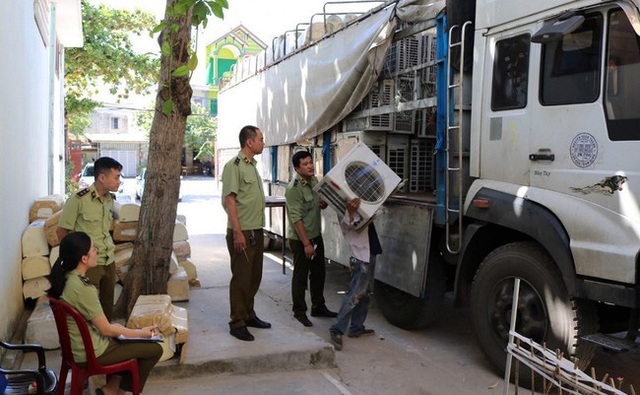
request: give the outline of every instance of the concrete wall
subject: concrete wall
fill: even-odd
[[[129,133],[130,131],[129,123],[132,122],[135,126],[135,115],[134,111],[120,109],[98,108],[93,112],[91,124],[85,133],[116,134]],[[118,128],[114,129],[112,126],[112,118],[118,118]]]
[[[63,183],[61,153],[61,93],[59,80],[54,80],[54,93],[50,95],[50,61],[49,48],[44,43],[34,19],[33,1],[14,1],[0,13],[0,73],[0,84],[2,91],[0,98],[0,135],[2,139],[0,146],[0,225],[0,301],[0,339],[10,339],[23,308],[21,268],[21,236],[28,224],[28,214],[34,199],[52,193],[60,193]],[[57,125],[52,130],[56,138],[50,139],[49,124]],[[50,143],[54,150],[50,157]],[[50,113],[50,102],[53,107]]]

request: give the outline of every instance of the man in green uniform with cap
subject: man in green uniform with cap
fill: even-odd
[[[114,159],[109,157],[102,157],[94,162],[94,183],[89,187],[81,190],[71,196],[65,203],[63,207],[57,230],[58,239],[61,240],[69,231],[83,231],[89,235],[97,248],[97,266],[88,270],[87,275],[93,285],[98,289],[101,306],[108,320],[112,319],[114,300],[114,289],[116,280],[114,243],[109,231],[112,225],[115,196],[112,192],[116,192],[119,188],[122,165]]]
[[[264,136],[258,127],[248,125],[242,128],[239,134],[240,152],[224,166],[222,176],[223,187],[222,204],[228,216],[226,241],[230,256],[232,277],[230,283],[230,334],[240,340],[253,341],[254,337],[246,327],[263,328],[270,328],[271,324],[258,318],[254,310],[254,299],[261,283],[263,264],[264,241],[263,237],[265,198],[261,178],[256,167],[255,155],[261,154],[264,147]]]

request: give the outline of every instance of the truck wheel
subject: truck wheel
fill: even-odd
[[[376,302],[386,319],[392,324],[404,329],[415,329],[427,327],[432,324],[439,318],[446,284],[446,278],[442,259],[438,257],[429,261],[426,289],[424,298],[419,298],[409,294],[394,287],[379,281],[375,281],[374,290]]]
[[[532,339],[539,344],[546,343],[546,347],[554,352],[557,348],[564,352],[564,357],[568,359],[575,356],[579,359],[577,367],[582,369],[586,368],[593,357],[596,346],[592,343],[577,340],[581,336],[597,332],[597,318],[595,306],[592,302],[574,300],[570,298],[559,271],[550,257],[539,245],[533,242],[515,242],[497,248],[486,257],[477,271],[471,291],[471,309],[473,325],[479,343],[487,357],[500,373],[504,373],[506,362],[506,351],[512,306],[514,283],[515,278],[521,278],[516,329],[518,333]],[[523,364],[519,364],[520,385],[531,386],[531,371]],[[535,387],[542,376],[537,374]],[[511,375],[514,379],[515,364]]]

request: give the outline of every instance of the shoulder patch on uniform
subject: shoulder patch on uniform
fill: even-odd
[[[77,198],[78,197],[82,197],[88,193],[89,193],[90,189],[88,188],[84,188],[76,193]]]
[[[251,161],[246,157],[245,156],[244,161],[245,163],[249,164]]]
[[[109,194],[110,194],[112,199],[115,200],[116,200],[116,194],[110,192]]]
[[[235,161],[234,159],[234,164],[238,165],[239,164],[241,159],[239,158],[241,157],[236,157]]]

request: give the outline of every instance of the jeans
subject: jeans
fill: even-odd
[[[367,316],[372,290],[375,268],[376,255],[371,255],[370,262],[368,263],[352,257],[350,259],[350,266],[352,270],[352,276],[348,292],[344,297],[339,311],[330,328],[330,331],[339,333],[343,336],[349,325],[349,334],[358,334],[364,330],[364,322]]]

